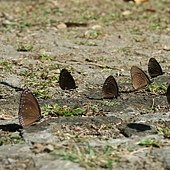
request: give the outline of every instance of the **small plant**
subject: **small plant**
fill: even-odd
[[[26,52],[31,51],[33,49],[33,45],[32,44],[28,44],[20,43],[19,44],[17,48],[17,51]]]
[[[131,29],[130,28],[130,33],[136,35],[142,35],[143,33],[140,29],[140,28],[135,27]]]
[[[0,146],[10,144],[20,144],[24,143],[23,139],[17,134],[19,133],[14,133],[10,134],[12,133],[2,132],[0,135]]]
[[[16,25],[19,29],[23,30],[24,29],[30,28],[32,25],[28,20],[27,22],[27,18],[23,17],[22,17],[18,23]]]
[[[166,92],[167,88],[165,84],[166,83],[157,83],[155,82],[151,84],[146,88],[148,88],[148,92],[149,91],[156,94],[164,94]]]
[[[52,56],[50,56],[50,54],[43,49],[41,50],[40,51],[39,56],[40,60],[52,60]]]
[[[12,63],[9,61],[4,60],[0,60],[0,69],[8,70],[8,71],[12,69]]]
[[[103,101],[103,104],[106,106],[110,107],[114,106],[118,106],[119,104],[119,102],[115,101]]]
[[[53,153],[57,156],[65,160],[68,160],[73,162],[78,163],[83,167],[84,167],[87,169],[94,169],[92,168],[99,169],[103,168],[106,169],[111,169],[119,162],[119,158],[116,154],[114,148],[110,146],[96,147],[94,147],[90,145],[87,143],[86,145],[80,146],[75,143],[75,144],[70,146],[67,148],[63,148],[61,152],[61,148],[57,148],[57,152]]]
[[[88,39],[94,39],[98,38],[99,35],[101,35],[101,31],[100,31],[96,29],[92,29],[85,32],[85,37]]]
[[[63,160],[67,160],[71,161],[75,163],[78,163],[79,162],[78,155],[76,154],[69,154],[63,153],[59,155],[61,156]]]
[[[43,99],[47,99],[50,98],[48,89],[46,88],[40,88],[42,89],[37,89],[33,91],[36,97],[37,96],[39,98]]]
[[[98,107],[98,105],[91,105],[91,107],[90,107],[92,112],[94,113],[98,113],[100,111]]]
[[[170,128],[166,127],[158,127],[157,130],[158,133],[161,134],[166,138],[170,138]]]
[[[46,104],[45,104],[43,108],[45,116],[46,115],[61,116],[75,116],[82,115],[85,111],[85,109],[83,108],[76,107],[70,108],[72,107],[64,106],[62,107],[57,104],[52,105]]]
[[[156,147],[160,147],[159,143],[153,139],[145,139],[141,141],[138,143],[138,145],[143,146],[149,147],[150,146]]]

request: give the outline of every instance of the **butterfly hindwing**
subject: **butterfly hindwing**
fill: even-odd
[[[19,115],[19,121],[20,125],[24,127],[32,125],[33,123],[39,120],[40,120],[41,116],[41,112],[40,107],[37,100],[29,89],[25,89],[22,93],[21,95],[20,102],[18,117]]]
[[[161,67],[157,60],[154,58],[150,58],[148,64],[148,72],[151,78],[153,78],[163,74],[162,68]]]
[[[119,96],[119,92],[117,83],[114,77],[110,75],[105,81],[103,85],[102,91],[103,93],[103,97],[105,98],[109,98],[107,99],[111,98],[109,99],[113,98],[117,98]]]
[[[144,71],[140,69],[140,68],[136,66],[132,66],[131,69],[131,76],[132,84],[135,90],[140,89],[146,86],[151,83],[150,79],[149,78]]]
[[[75,81],[71,74],[66,69],[62,69],[60,73],[59,80],[59,86],[60,86],[62,90],[66,90],[75,89],[76,88]]]

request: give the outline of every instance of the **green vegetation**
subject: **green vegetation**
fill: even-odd
[[[18,133],[13,133],[5,132],[1,132],[0,135],[0,146],[10,144],[19,144],[24,143],[24,142],[23,138],[20,137]]]
[[[35,95],[36,96],[39,98],[44,99],[49,99],[51,96],[49,94],[48,88],[41,88],[43,89],[38,88],[40,89],[35,89],[33,92]]]
[[[100,30],[96,29],[91,29],[85,32],[85,38],[90,39],[94,39],[98,38],[98,36],[102,34]]]
[[[129,69],[131,64],[137,64],[145,67],[149,56],[153,56],[161,58],[165,63],[163,64],[165,71],[170,70],[170,66],[166,69],[168,49],[167,38],[169,35],[169,4],[167,0],[153,1],[143,4],[137,5],[133,2],[115,1],[111,0],[105,1],[98,0],[94,1],[78,1],[80,0],[66,1],[45,0],[35,1],[31,0],[29,1],[0,1],[0,10],[1,55],[7,59],[0,59],[0,79],[7,80],[12,84],[30,88],[38,99],[39,97],[42,103],[47,103],[41,109],[45,117],[71,116],[68,118],[55,119],[49,127],[42,123],[52,135],[54,134],[58,142],[52,143],[54,136],[49,136],[52,140],[48,140],[51,144],[56,146],[47,154],[53,154],[54,158],[72,161],[78,163],[86,169],[116,169],[117,164],[122,163],[122,169],[126,164],[130,165],[134,163],[131,158],[141,155],[139,153],[132,156],[134,149],[149,149],[147,147],[159,147],[164,145],[155,139],[145,139],[140,141],[136,147],[133,140],[131,141],[134,146],[128,147],[129,140],[122,140],[121,126],[128,121],[135,121],[139,113],[142,117],[142,111],[149,116],[149,122],[153,125],[158,118],[152,119],[154,115],[146,113],[154,112],[165,113],[164,109],[168,110],[168,106],[161,106],[158,104],[165,104],[166,97],[159,94],[165,94],[167,85],[163,83],[153,83],[148,86],[148,92],[144,91],[140,91],[133,93],[121,93],[122,97],[117,100],[90,100],[85,98],[86,88],[91,88],[97,82],[96,86],[100,88],[103,82],[98,82],[107,74],[114,74],[119,81],[120,89],[128,91],[131,86]],[[0,114],[3,122],[11,122],[18,111],[19,93],[9,87],[2,85],[0,91],[1,107]],[[61,68],[69,68],[70,71],[76,72],[75,77],[79,88],[73,91],[64,91],[59,88],[59,75]],[[25,143],[18,133],[3,132],[0,128],[0,146],[5,145]],[[170,136],[170,131],[169,127],[158,127],[157,132],[166,138],[163,142],[168,146],[167,140]],[[24,162],[19,160],[20,156],[16,160],[12,160],[11,164],[2,157],[6,163],[7,168],[12,168],[13,164],[28,166],[27,169],[31,166],[28,161]],[[88,26],[68,26],[67,21],[86,23]],[[155,158],[146,160],[142,159],[141,167],[149,167],[148,164]],[[114,115],[119,117],[118,110],[120,111],[120,117],[122,121],[114,123],[114,116],[112,121],[110,114]],[[70,100],[63,100],[61,105],[57,104],[57,99],[61,100],[67,96]],[[32,132],[38,135],[42,129],[35,125],[36,132]],[[82,116],[86,116],[86,122],[81,121]],[[65,28],[59,27],[59,23],[65,24]],[[124,115],[124,111],[128,112],[127,119]],[[15,47],[17,51],[10,50],[11,47]],[[48,104],[55,100],[56,104]],[[46,145],[46,141],[42,141],[42,145]],[[134,169],[138,166],[138,162],[134,165]],[[167,46],[166,51],[163,50],[165,45]],[[29,129],[23,132],[29,133]],[[158,165],[164,165],[164,161]],[[68,106],[74,103],[75,106]],[[111,142],[113,145],[106,145]],[[153,103],[150,103],[153,97]],[[146,158],[151,157],[148,154]],[[88,117],[92,117],[91,121]],[[13,169],[17,169],[16,165]],[[98,91],[93,90],[94,93]],[[78,106],[80,102],[82,105]],[[79,116],[75,118],[72,116]]]
[[[117,106],[120,105],[120,102],[113,100],[109,100],[111,101],[104,100],[103,103],[103,105],[111,107],[113,106]]]
[[[40,50],[39,54],[39,58],[41,61],[48,60],[49,60],[49,61],[53,59],[51,55],[50,57],[50,54],[43,49],[41,50]]]
[[[78,163],[83,167],[87,168],[85,169],[100,168],[107,169],[111,169],[118,163],[120,158],[119,157],[116,153],[115,149],[112,146],[108,145],[100,147],[94,147],[90,146],[87,142],[84,146],[82,146],[75,143],[74,144],[68,147],[69,148],[63,148],[61,151],[61,148],[56,148],[56,152],[52,154],[54,154],[58,157],[62,158],[64,160],[68,160],[73,162]]]
[[[26,52],[31,51],[33,49],[33,45],[31,44],[19,42],[21,43],[18,44],[17,51]]]
[[[85,111],[85,109],[84,108],[74,107],[63,106],[63,107],[58,105],[58,104],[51,105],[47,104],[46,103],[43,107],[44,113],[44,115],[61,116],[75,116],[82,115]]]
[[[165,138],[170,138],[170,128],[168,127],[157,127],[157,132],[160,134],[164,135]]]
[[[141,141],[137,144],[139,145],[148,147],[151,146],[156,147],[160,147],[159,143],[155,140],[153,139],[145,139]]]
[[[164,83],[158,83],[155,82],[151,83],[148,87],[148,91],[149,91],[156,94],[165,94],[167,89],[166,84]]]
[[[94,113],[98,113],[100,110],[98,106],[98,105],[93,104],[89,106],[89,110],[90,110]]]
[[[0,70],[3,69],[1,70],[10,71],[11,70],[13,66],[12,62],[7,60],[1,59],[0,62]]]
[[[12,13],[15,19],[13,19],[7,20],[3,22],[3,27],[5,31],[10,31],[14,29],[21,30],[21,31],[29,29],[33,27],[40,26],[45,26],[54,22],[56,22],[56,18],[62,14],[62,10],[58,7],[53,5],[51,7],[50,3],[46,2],[48,3],[42,2],[44,3],[33,3],[35,2],[30,3],[30,1],[25,1],[20,3],[20,8],[17,8],[18,11],[15,10],[15,2],[12,2],[8,4],[2,2],[0,9],[1,11],[5,11],[10,16]],[[24,7],[24,11],[23,9]]]
[[[1,4],[0,10],[8,14],[9,16],[13,14],[14,16],[12,19],[5,16],[7,19],[2,22],[3,27],[0,29],[4,29],[6,31],[11,31],[14,29],[20,30],[22,31],[30,29],[34,27],[41,27],[41,28],[49,26],[54,26],[65,17],[69,16],[71,21],[72,20],[75,22],[94,22],[103,24],[107,26],[111,26],[115,25],[119,22],[120,23],[125,23],[130,22],[132,25],[134,20],[136,23],[134,29],[131,33],[141,33],[141,28],[143,29],[142,25],[145,25],[145,29],[156,30],[162,30],[168,28],[169,15],[165,15],[165,11],[164,7],[166,2],[160,1],[154,2],[154,9],[148,9],[142,5],[139,6],[134,3],[123,3],[118,1],[116,4],[114,1],[109,1],[103,5],[103,3],[97,3],[98,9],[91,4],[94,2],[84,3],[83,1],[78,3],[75,1],[71,3],[75,8],[70,8],[68,13],[67,8],[54,3],[46,2],[38,3],[27,1],[20,2],[20,8],[14,9],[15,3],[11,1],[10,3],[6,4],[5,2]],[[94,37],[98,36],[98,33],[92,33]],[[127,25],[127,29],[129,29],[129,25]],[[68,2],[68,7],[70,4]],[[21,10],[24,8],[26,10]],[[155,9],[159,8],[159,10]],[[142,24],[139,23],[142,22]]]
[[[136,35],[142,35],[144,33],[139,29],[141,28],[135,27],[130,29],[130,33]]]
[[[30,87],[32,87],[34,92],[38,98],[47,99],[51,97],[51,94],[49,93],[50,89],[50,87],[54,87],[57,85],[59,76],[59,68],[57,64],[52,64],[54,63],[49,64],[49,62],[47,65],[45,60],[43,63],[38,63],[35,68],[35,65],[30,65],[29,68],[23,69],[19,74],[19,75],[24,77],[25,79],[25,86]]]

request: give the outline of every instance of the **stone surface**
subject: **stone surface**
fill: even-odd
[[[169,138],[170,118],[169,107],[165,93],[167,87],[170,83],[169,76],[170,51],[168,49],[170,45],[169,22],[169,2],[164,0],[156,1],[152,0],[138,6],[134,2],[93,0],[79,1],[58,0],[56,4],[55,0],[42,1],[0,1],[0,82],[5,82],[0,84],[0,170],[9,169],[15,170],[61,169],[65,170],[94,169],[107,169],[122,170],[126,169],[139,170],[170,170],[170,142]],[[30,88],[37,98],[44,118],[30,127],[22,129],[18,120],[18,112],[20,97],[20,91],[14,87]],[[148,67],[147,63],[150,57],[155,57],[159,62],[165,74],[151,80],[157,85],[143,89],[139,91],[133,91],[130,74],[130,68],[134,65],[139,66],[147,73]],[[113,75],[118,83],[120,95],[117,99],[107,100],[100,99],[103,84],[108,75]],[[74,77],[78,88],[72,91],[63,91],[59,86],[58,81],[59,73],[62,68],[68,69]],[[82,115],[66,117],[67,112],[62,112],[66,107],[75,108],[79,107],[85,110]],[[67,26],[68,21],[76,23],[82,22],[87,26]],[[61,110],[49,110],[50,106],[60,105]]]

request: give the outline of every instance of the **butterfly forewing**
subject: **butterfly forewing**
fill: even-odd
[[[37,100],[33,95],[31,91],[27,89],[26,89],[22,92],[20,100],[19,113],[19,122],[21,126],[25,127],[31,125],[35,122],[39,120],[41,117],[41,111]]]
[[[144,71],[140,69],[140,68],[136,66],[132,66],[131,69],[131,76],[132,84],[134,88],[135,90],[136,88],[136,90],[144,87],[151,83],[150,79],[149,78]]]
[[[109,99],[113,98],[117,98],[119,94],[118,86],[116,81],[114,77],[113,76],[109,76],[105,81],[103,85],[102,91],[103,93],[103,97],[105,98],[109,98],[107,99],[111,98]]]
[[[59,86],[60,86],[62,90],[66,90],[75,89],[76,88],[75,81],[71,74],[65,69],[62,69],[60,73],[59,80]]]
[[[170,106],[170,84],[167,89],[167,90],[166,94],[168,103]]]
[[[163,74],[163,73],[162,69],[160,65],[155,58],[150,58],[148,64],[148,72],[151,78],[153,78]]]

